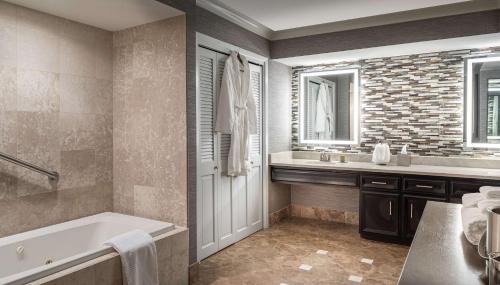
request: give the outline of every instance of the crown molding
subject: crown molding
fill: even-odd
[[[438,6],[400,12],[336,22],[285,30],[275,31],[231,8],[217,0],[196,0],[196,4],[201,7],[240,26],[269,40],[278,40],[343,31],[406,22],[448,16],[491,10],[500,9],[500,0],[473,0],[465,2]]]
[[[267,27],[248,17],[244,15],[225,5],[221,2],[217,0],[196,0],[196,4],[200,7],[205,9],[219,16],[240,26],[250,31],[267,39],[273,38],[273,31]]]

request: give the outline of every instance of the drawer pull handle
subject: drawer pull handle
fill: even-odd
[[[392,201],[389,201],[389,215],[392,216]]]
[[[372,181],[371,184],[380,185],[387,185],[387,182],[384,182]]]
[[[419,188],[433,189],[433,186],[425,185],[418,185],[417,183],[416,187]]]
[[[410,219],[413,219],[413,203],[411,203],[410,206]]]

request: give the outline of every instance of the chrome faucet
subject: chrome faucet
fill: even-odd
[[[322,151],[320,155],[320,161],[329,162],[331,158],[330,154],[329,154],[324,151]]]

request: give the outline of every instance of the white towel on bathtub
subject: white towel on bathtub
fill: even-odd
[[[105,244],[111,246],[120,254],[122,265],[124,284],[131,285],[159,285],[158,274],[157,254],[155,244],[151,236],[146,232],[139,230],[134,230],[121,235],[116,236],[105,242]]]
[[[463,207],[461,210],[461,214],[462,220],[463,231],[467,239],[470,243],[474,245],[478,245],[480,239],[483,234],[486,230],[486,217],[479,208],[467,208]]]

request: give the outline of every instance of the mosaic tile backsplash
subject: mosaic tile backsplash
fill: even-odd
[[[464,58],[500,52],[500,47],[480,50],[461,50],[372,59],[318,66],[294,67],[292,71],[292,149],[297,150],[307,148],[313,150],[318,148],[312,145],[301,145],[298,140],[299,120],[298,110],[299,94],[299,73],[306,71],[332,70],[350,68],[360,68],[360,145],[347,147],[330,145],[329,148],[348,152],[363,153],[371,153],[375,144],[381,140],[388,141],[394,154],[405,144],[409,144],[409,149],[414,155],[437,156],[471,156],[477,154],[491,155],[492,150],[465,148],[463,141]]]

